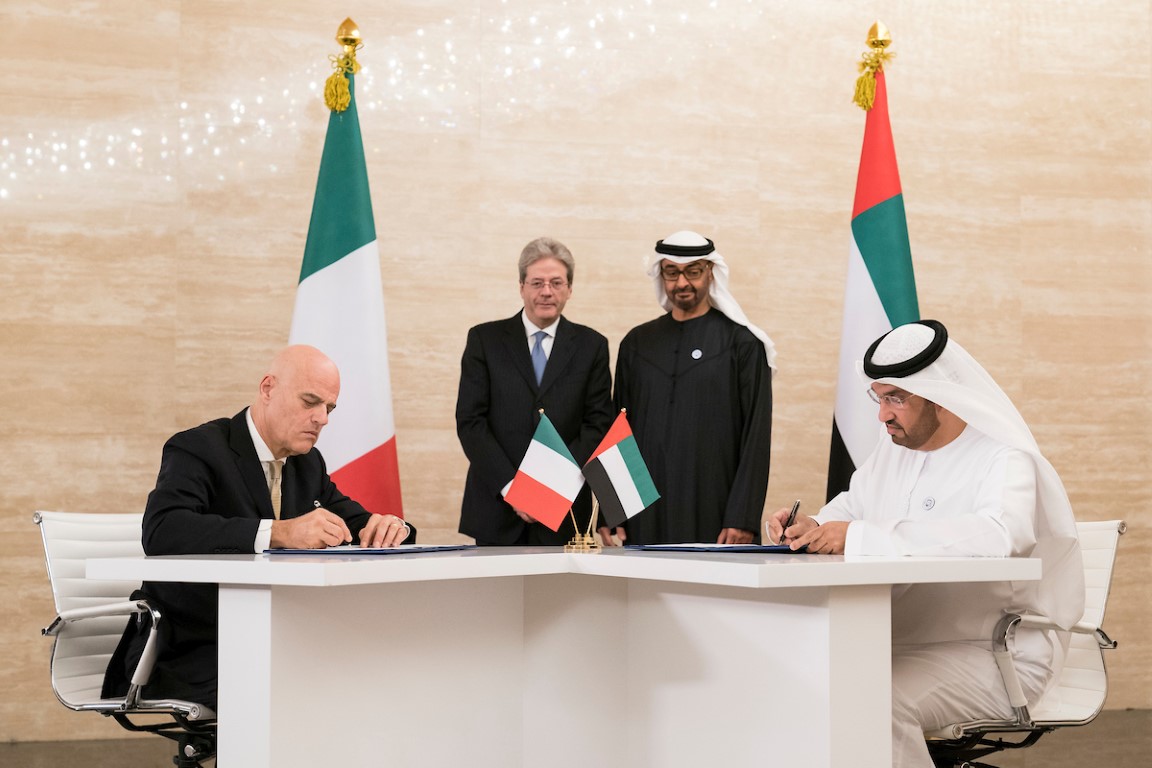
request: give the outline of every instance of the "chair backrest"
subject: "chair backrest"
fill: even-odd
[[[1126,529],[1124,521],[1077,522],[1077,529],[1084,565],[1086,589],[1086,603],[1083,621],[1102,627],[1103,619],[1110,588],[1119,539]]]
[[[1102,710],[1107,691],[1107,678],[1102,650],[1094,635],[1073,633],[1063,668],[1056,682],[1031,710],[1032,719],[1039,724],[1081,724],[1092,720]],[[1086,598],[1083,622],[1100,627],[1103,620],[1111,582],[1119,539],[1126,527],[1123,521],[1079,522],[1077,526],[1085,574]]]
[[[47,569],[58,613],[70,610],[126,601],[139,582],[106,581],[85,579],[85,561],[93,558],[143,556],[141,541],[142,514],[108,514],[38,511],[32,519],[39,525],[44,546]],[[86,620],[65,626],[56,637],[52,660],[52,682],[57,695],[66,706],[79,709],[82,703],[98,700],[107,664],[123,632],[126,622],[124,615]]]

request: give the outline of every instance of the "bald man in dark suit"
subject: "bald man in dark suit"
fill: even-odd
[[[483,546],[562,545],[569,542],[576,531],[569,515],[555,533],[523,511],[514,509],[503,498],[530,443],[542,408],[579,464],[583,465],[606,433],[614,417],[606,337],[590,328],[567,321],[561,314],[572,292],[574,261],[566,246],[550,238],[537,238],[524,247],[519,262],[520,292],[524,308],[513,317],[476,326],[469,331],[462,361],[456,415],[458,437],[470,463],[462,504],[459,531]],[[585,487],[572,508],[582,529],[587,527],[591,510],[590,494]]]
[[[269,548],[325,548],[355,541],[365,546],[394,546],[413,538],[409,525],[396,516],[373,514],[341,492],[328,475],[324,460],[314,445],[335,406],[341,383],[336,365],[316,348],[297,344],[279,353],[262,379],[253,405],[231,418],[218,419],[174,435],[165,445],[156,486],[149,495],[143,519],[142,542],[147,555],[210,554],[254,554]],[[162,613],[155,668],[142,696],[149,698],[173,698],[194,701],[216,710],[217,678],[217,586],[208,584],[146,582],[131,598],[147,600]],[[104,696],[124,695],[151,627],[132,618],[110,663],[104,681]]]

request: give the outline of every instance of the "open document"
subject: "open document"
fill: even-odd
[[[384,548],[362,547],[358,545],[345,545],[333,547],[311,549],[307,548],[294,549],[290,548],[270,549],[264,550],[264,554],[317,554],[346,555],[350,554],[363,555],[367,554],[380,555],[406,554],[471,549],[474,545],[461,544],[455,545],[435,545],[403,544],[398,546]]]
[[[801,554],[806,552],[806,547],[794,551],[787,545],[725,544],[691,543],[682,543],[680,544],[672,544],[624,545],[625,549],[644,551],[697,552],[754,553],[772,553]]]

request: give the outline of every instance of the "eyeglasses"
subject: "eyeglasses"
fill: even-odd
[[[880,395],[874,390],[870,388],[867,391],[869,396],[875,403],[886,405],[896,410],[902,410],[909,399],[916,396],[911,394],[903,396],[893,395],[892,394]]]
[[[545,286],[550,287],[552,291],[560,291],[568,286],[568,282],[560,278],[554,278],[550,280],[536,279],[528,281],[524,283],[531,291],[538,292],[543,290]]]
[[[682,268],[670,265],[666,265],[661,268],[661,274],[664,281],[669,282],[676,282],[682,274],[689,280],[694,281],[700,279],[713,264],[710,262],[694,262]]]

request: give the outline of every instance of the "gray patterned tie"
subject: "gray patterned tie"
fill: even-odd
[[[544,331],[538,331],[533,334],[536,340],[531,352],[531,358],[538,386],[541,382],[542,378],[547,361],[547,357],[543,347],[543,340],[548,334]]]

